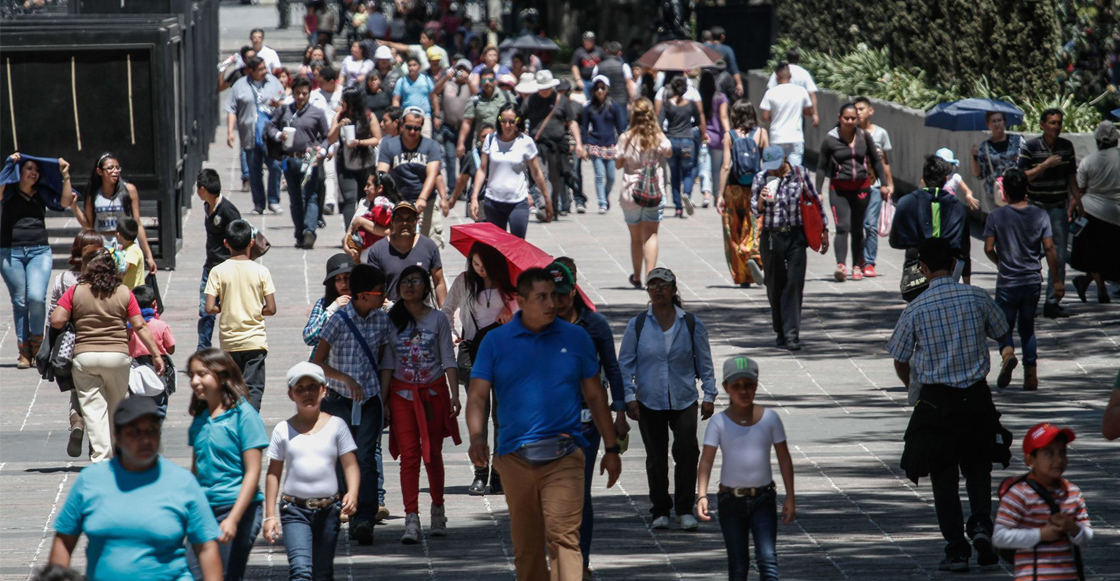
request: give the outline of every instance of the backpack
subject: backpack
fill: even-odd
[[[692,354],[695,375],[699,380],[698,366],[696,358],[696,352],[694,343],[696,320],[694,315],[690,313],[685,313],[684,320],[690,337],[690,341],[693,345]],[[645,318],[644,313],[635,318],[635,346],[640,340],[640,336],[645,323]]]
[[[1039,483],[1029,478],[1029,474],[1009,477],[1003,480],[998,489],[998,496],[1001,501],[1004,495],[1013,487],[1022,482],[1026,483],[1047,505],[1051,515],[1060,513],[1060,507],[1046,489]],[[1084,568],[1080,548],[1071,543],[1072,552],[1074,556],[1078,579],[1085,581]],[[1016,549],[998,549],[998,553],[1002,559],[1010,564],[1014,565]],[[1033,552],[1033,575],[1032,579],[1037,580],[1038,576],[1038,552],[1036,547]]]
[[[761,152],[753,137],[758,128],[753,128],[746,137],[739,137],[734,130],[727,131],[732,141],[732,159],[731,178],[741,185],[748,186],[752,184],[754,177],[761,169]]]

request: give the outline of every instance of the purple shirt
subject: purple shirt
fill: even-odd
[[[709,141],[708,145],[709,149],[722,149],[722,139],[726,132],[726,130],[722,125],[719,112],[721,105],[728,102],[726,95],[717,90],[712,100],[711,114],[706,119],[707,124],[706,129],[709,137]]]

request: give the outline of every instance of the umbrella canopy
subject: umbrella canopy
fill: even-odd
[[[681,71],[712,66],[724,56],[699,42],[685,40],[664,41],[656,45],[636,61],[641,65],[663,71]]]
[[[530,34],[524,34],[517,37],[508,38],[500,43],[499,49],[509,49],[533,51],[559,51],[559,46],[550,39]]]
[[[1007,128],[1019,125],[1023,122],[1023,112],[1012,104],[998,100],[975,98],[970,98],[963,100],[938,104],[929,110],[926,115],[925,126],[939,128],[954,131],[974,131],[988,129],[984,119],[987,112],[999,112],[1004,114]]]
[[[553,257],[534,245],[490,223],[481,222],[472,224],[456,225],[451,226],[450,244],[467,257],[475,243],[484,243],[494,248],[506,258],[511,281],[514,285],[520,273],[530,268],[544,268],[554,261]],[[577,290],[586,305],[595,310],[594,304],[577,284]]]

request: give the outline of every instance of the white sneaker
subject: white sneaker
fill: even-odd
[[[447,535],[447,524],[448,520],[445,513],[445,507],[432,505],[431,510],[431,521],[429,534],[434,537],[442,537]]]
[[[682,530],[689,531],[693,531],[699,529],[699,522],[691,513],[678,517],[678,522]]]
[[[418,513],[407,513],[406,517],[404,529],[401,539],[402,544],[416,544],[420,542],[421,532],[421,527]]]
[[[669,516],[660,516],[653,520],[652,528],[661,530],[662,529],[668,529],[670,525]]]

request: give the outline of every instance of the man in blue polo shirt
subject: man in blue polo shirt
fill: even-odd
[[[616,482],[621,470],[620,452],[599,374],[599,362],[593,341],[581,327],[557,319],[555,302],[556,290],[551,273],[535,267],[518,276],[517,297],[520,310],[511,321],[487,334],[475,358],[467,405],[467,422],[471,440],[470,457],[475,466],[487,466],[490,452],[483,429],[486,418],[485,404],[492,387],[496,395],[499,432],[494,464],[504,482],[518,484],[504,487],[509,512],[518,580],[550,578],[544,547],[555,570],[552,579],[581,580],[583,568],[579,543],[584,491],[584,455],[581,448],[588,445],[581,432],[580,397],[582,393],[605,446],[600,471],[609,473],[608,488]]]

